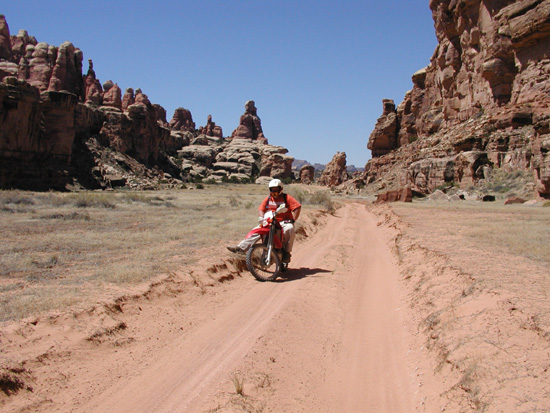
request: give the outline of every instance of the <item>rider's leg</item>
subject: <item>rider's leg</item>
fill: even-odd
[[[242,240],[238,245],[238,247],[244,251],[246,251],[260,239],[260,234],[254,234],[249,237]]]
[[[281,225],[283,229],[283,249],[287,254],[287,260],[290,261],[290,254],[292,250],[295,238],[295,228],[293,223],[289,222],[282,222]]]

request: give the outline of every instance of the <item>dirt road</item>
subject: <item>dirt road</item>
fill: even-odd
[[[132,412],[278,411],[358,412],[363,411],[392,412],[409,412],[414,410],[415,380],[408,358],[409,343],[406,331],[406,310],[402,309],[398,270],[388,249],[383,229],[377,226],[377,219],[360,203],[349,203],[340,208],[317,232],[296,245],[292,262],[286,278],[274,283],[260,283],[247,275],[216,288],[216,292],[184,298],[162,295],[153,303],[128,304],[117,317],[125,326],[112,335],[118,339],[93,345],[77,342],[70,351],[49,366],[50,379],[46,381],[48,366],[40,366],[44,383],[40,402],[36,400],[40,392],[27,396],[27,405],[40,406],[41,411]],[[244,396],[236,393],[241,383]]]
[[[138,375],[117,381],[104,393],[83,407],[82,411],[153,411],[157,412],[198,411],[216,408],[231,400],[231,373],[238,380],[244,380],[244,393],[251,396],[253,404],[275,410],[358,411],[412,411],[412,385],[407,364],[407,348],[404,340],[396,270],[373,216],[361,204],[349,204],[340,209],[322,230],[296,248],[288,280],[275,283],[257,283],[250,279],[251,287],[229,305],[189,335],[183,334],[163,350],[163,354],[153,364]],[[270,383],[267,389],[252,382],[257,376]]]

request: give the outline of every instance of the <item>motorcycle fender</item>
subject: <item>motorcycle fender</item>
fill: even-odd
[[[261,227],[259,228],[255,228],[250,231],[246,236],[246,238],[248,238],[255,234],[264,235],[268,235],[269,233],[269,227]]]

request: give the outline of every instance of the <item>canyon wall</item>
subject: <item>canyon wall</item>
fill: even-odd
[[[429,5],[432,12],[438,44],[428,66],[412,75],[412,88],[397,107],[392,100],[384,100],[382,114],[369,138],[368,146],[373,156],[360,180],[379,189],[407,187],[418,193],[428,193],[442,185],[452,183],[464,187],[478,184],[489,177],[494,169],[532,171],[536,184],[533,193],[550,199],[550,0],[430,0]]]
[[[253,101],[246,102],[245,110],[232,137],[224,139],[221,128],[209,116],[205,126],[197,129],[190,110],[181,107],[176,109],[170,122],[166,121],[166,110],[160,105],[151,103],[147,95],[140,89],[127,88],[123,94],[121,88],[111,80],[102,83],[97,79],[92,60],[88,59],[88,71],[83,75],[83,52],[67,41],[58,47],[39,42],[22,29],[17,35],[11,35],[5,16],[0,15],[0,188],[16,188],[40,190],[56,189],[105,188],[120,186],[145,189],[159,188],[159,183],[172,187],[191,181],[203,180],[247,182],[263,176],[283,178],[290,177],[293,158],[288,156],[285,148],[268,145]]]

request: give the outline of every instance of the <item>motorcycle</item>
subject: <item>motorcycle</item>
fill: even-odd
[[[276,219],[277,214],[286,212],[288,210],[283,204],[274,211],[268,211],[262,220],[260,227],[253,229],[247,236],[251,236],[256,234],[260,235],[261,243],[256,243],[247,251],[246,258],[247,268],[258,281],[273,281],[283,272],[287,270],[288,264],[283,262],[283,231],[280,223]]]

